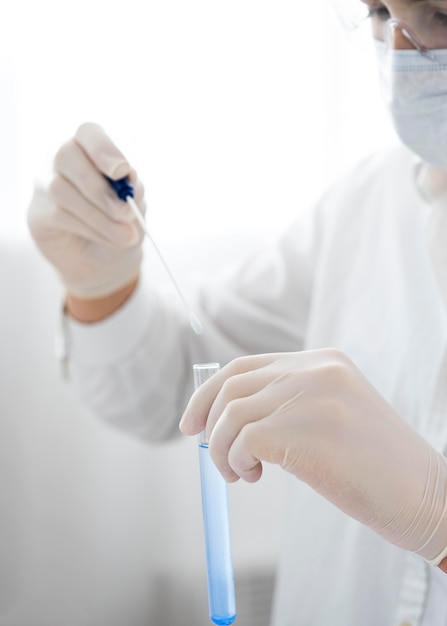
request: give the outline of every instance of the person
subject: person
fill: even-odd
[[[167,439],[180,430],[189,436],[207,428],[212,458],[227,481],[260,479],[263,462],[278,464],[292,477],[273,615],[274,626],[406,626],[447,624],[447,402],[447,12],[447,1],[417,2],[410,0],[358,0],[358,6],[366,5],[377,50],[384,96],[402,145],[368,157],[329,188],[317,204],[299,215],[277,244],[256,254],[231,276],[210,281],[198,289],[194,308],[206,331],[200,339],[192,333],[182,309],[172,299],[155,291],[141,275],[142,233],[128,206],[117,199],[104,177],[131,179],[139,208],[145,212],[143,184],[120,151],[97,124],[85,123],[55,156],[55,173],[49,189],[36,190],[29,208],[29,226],[39,248],[57,270],[66,288],[65,317],[70,378],[87,404],[110,423],[153,441]],[[192,363],[218,360],[224,367],[192,395]]]

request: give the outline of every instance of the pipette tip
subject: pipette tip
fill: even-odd
[[[190,316],[190,323],[192,328],[196,335],[201,335],[203,332],[203,327],[201,323],[195,315],[191,313]]]

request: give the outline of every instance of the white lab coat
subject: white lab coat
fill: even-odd
[[[144,281],[124,308],[104,322],[87,327],[66,319],[71,378],[88,405],[111,423],[154,441],[177,433],[177,423],[191,391],[191,363],[209,361],[225,362],[241,354],[300,350],[332,346],[344,350],[401,416],[444,452],[447,439],[447,365],[445,360],[447,337],[447,316],[429,257],[425,237],[425,221],[430,208],[418,194],[413,181],[414,157],[402,147],[385,154],[372,155],[333,187],[311,211],[304,211],[276,245],[252,256],[239,271],[225,276],[221,282],[214,276],[199,290],[194,308],[206,331],[199,339],[191,331],[175,295],[164,297],[150,292]],[[284,553],[280,567],[274,614],[274,626],[398,626],[402,624],[435,626],[447,624],[447,575],[427,565],[421,558],[398,549],[344,514],[296,479],[290,479],[289,512],[284,529]]]

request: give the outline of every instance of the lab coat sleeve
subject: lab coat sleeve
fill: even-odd
[[[417,160],[414,171],[416,187],[427,204],[426,240],[430,258],[446,314],[447,312],[447,173],[445,169],[437,168],[421,162]]]
[[[192,364],[199,362],[218,361],[222,365],[239,356],[254,353],[300,350],[303,344],[311,293],[312,277],[315,268],[318,239],[318,221],[313,213],[303,214],[278,242],[254,253],[237,269],[225,273],[221,276],[211,276],[196,287],[192,308],[204,327],[203,336],[194,334],[176,293],[155,291],[150,284],[150,279],[144,274],[134,295],[121,309],[105,321],[88,325],[66,319],[66,340],[68,344],[69,378],[86,405],[109,423],[145,439],[156,441],[168,439],[178,432],[177,425],[192,390]]]

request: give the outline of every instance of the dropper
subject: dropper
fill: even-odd
[[[116,180],[104,176],[114,190],[119,198],[130,205],[135,217],[142,229],[145,235],[147,236],[170,278],[188,314],[191,326],[194,332],[198,335],[202,334],[203,330],[202,324],[192,311],[185,297],[158,247],[146,226],[144,218],[137,205],[134,199],[134,189],[127,177]]]

